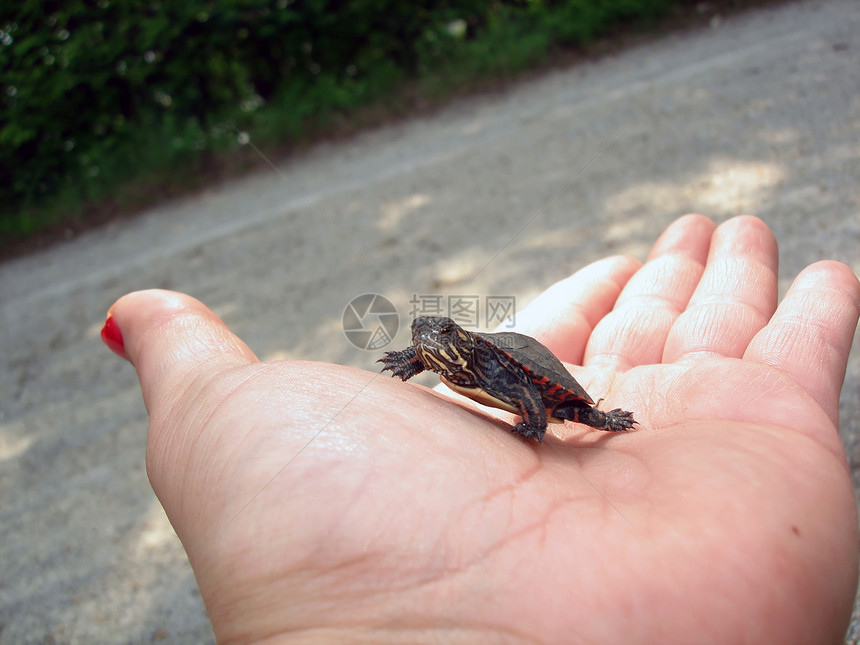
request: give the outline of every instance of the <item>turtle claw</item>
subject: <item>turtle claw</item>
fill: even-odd
[[[634,425],[638,423],[633,418],[632,412],[627,411],[617,408],[605,413],[605,421],[602,430],[609,431],[626,431],[632,429]]]
[[[631,430],[636,422],[633,418],[632,412],[625,411],[619,408],[606,412],[600,410],[596,407],[582,407],[557,408],[553,413],[557,418],[571,421],[589,426],[598,430],[615,432]]]
[[[384,357],[375,361],[384,365],[380,372],[391,371],[393,375],[405,381],[424,370],[423,366],[417,358],[414,351],[407,350],[399,351],[385,352]]]
[[[513,432],[527,440],[532,438],[536,439],[538,443],[542,443],[542,439],[545,433],[545,428],[541,430],[536,429],[524,422],[519,422],[512,429]]]
[[[380,371],[382,374],[386,371],[392,371],[392,376],[396,376],[406,381],[409,377],[405,375],[402,366],[388,356],[392,352],[388,352],[385,357],[375,361],[378,363],[383,363],[384,365]]]

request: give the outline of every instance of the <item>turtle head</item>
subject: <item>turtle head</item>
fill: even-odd
[[[427,369],[441,375],[447,375],[459,372],[468,367],[474,347],[472,335],[447,317],[424,317],[416,317],[412,324],[412,343],[421,361]]]

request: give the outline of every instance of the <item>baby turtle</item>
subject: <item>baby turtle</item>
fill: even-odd
[[[447,317],[417,317],[412,324],[412,346],[402,351],[387,352],[378,362],[385,364],[381,371],[389,370],[404,381],[426,370],[437,373],[449,388],[482,404],[520,414],[523,420],[512,429],[517,435],[542,441],[548,423],[569,420],[607,431],[626,431],[636,423],[631,413],[617,408],[608,412],[598,410],[593,400],[550,351],[534,338],[514,332],[488,333],[468,332]]]

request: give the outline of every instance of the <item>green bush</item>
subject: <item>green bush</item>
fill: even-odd
[[[79,209],[82,203],[110,200],[127,180],[196,167],[202,158],[236,146],[237,129],[251,131],[256,139],[278,144],[301,137],[333,116],[387,97],[406,80],[430,92],[527,68],[543,58],[552,46],[584,43],[620,21],[651,19],[674,4],[669,0],[545,0],[444,0],[409,3],[393,0],[214,0],[186,3],[35,0],[19,3],[0,26],[0,234],[24,233],[52,218]]]

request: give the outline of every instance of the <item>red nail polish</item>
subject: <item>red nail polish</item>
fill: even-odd
[[[122,358],[127,360],[128,358],[125,352],[122,334],[113,316],[108,315],[101,332],[101,337],[104,343],[109,349]]]

